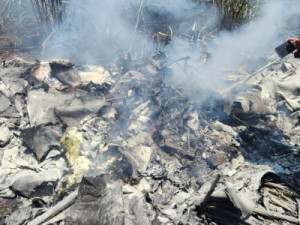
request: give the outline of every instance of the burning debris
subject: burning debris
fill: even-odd
[[[200,17],[194,9],[189,16],[178,13],[199,5],[193,3],[183,6],[178,0],[170,4],[171,8],[152,2],[141,2],[134,17],[134,38],[118,23],[119,11],[126,11],[126,19],[132,20],[130,12],[136,7],[136,1],[130,4],[121,2],[113,17],[106,24],[91,25],[95,34],[90,36],[90,25],[81,29],[83,37],[91,36],[88,43],[80,38],[72,42],[90,50],[75,55],[77,63],[80,56],[83,63],[90,58],[108,55],[94,65],[80,65],[65,59],[55,59],[39,61],[17,58],[1,60],[0,78],[0,223],[9,225],[68,224],[146,225],[155,224],[201,225],[226,224],[300,224],[299,179],[299,144],[300,79],[298,73],[300,62],[293,58],[258,57],[252,52],[253,42],[247,49],[252,54],[229,57],[235,37],[231,40],[226,40],[226,34],[219,38],[227,43],[222,52],[207,53],[207,43],[195,51],[194,47],[205,42],[213,33],[214,27],[207,13]],[[54,51],[62,46],[55,41],[55,20],[66,20],[63,14],[66,4],[58,0],[49,5],[51,1],[33,2],[41,14],[40,19],[47,22],[48,35],[43,44],[43,52],[51,45]],[[90,18],[102,19],[116,6],[116,1],[105,1],[105,7],[101,8],[103,14],[90,9]],[[253,16],[247,7],[247,18],[238,13],[233,23],[223,25],[231,29]],[[156,43],[150,45],[158,48],[151,57],[145,57],[144,51],[149,53],[149,40],[140,39],[138,33],[142,33]],[[200,4],[201,11],[215,12],[210,2],[205,1]],[[260,68],[251,74],[248,66],[261,59]],[[222,21],[232,15],[223,8]],[[273,21],[274,15],[263,16],[262,20]],[[250,24],[245,31],[249,34],[254,30]],[[92,47],[100,43],[103,51]],[[276,36],[269,26],[270,38]],[[60,51],[69,50],[67,43]],[[192,23],[192,30],[187,29],[188,23]],[[122,47],[115,47],[118,39]],[[183,41],[182,37],[188,37],[189,42]],[[75,20],[81,25],[80,17]],[[57,13],[52,7],[59,7]],[[187,56],[182,53],[189,49]],[[250,1],[245,5],[250,8]],[[241,39],[240,33],[235,34]],[[146,43],[147,47],[140,47]]]
[[[169,224],[261,224],[283,222],[287,224],[299,224],[298,213],[297,189],[299,168],[297,122],[297,84],[288,80],[297,80],[297,61],[289,58],[279,63],[272,64],[246,81],[243,85],[252,85],[254,89],[248,92],[236,91],[231,97],[227,96],[210,106],[202,103],[196,103],[179,87],[166,83],[166,72],[171,77],[173,72],[166,69],[162,60],[152,59],[141,64],[132,60],[130,64],[133,69],[135,64],[137,69],[111,73],[100,67],[77,67],[64,60],[35,63],[15,60],[5,63],[1,71],[1,133],[2,159],[1,163],[2,183],[1,187],[2,223],[7,224]]]

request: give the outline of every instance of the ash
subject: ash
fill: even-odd
[[[77,66],[66,60],[56,60],[36,63],[17,59],[2,62],[0,73],[0,169],[1,176],[0,193],[0,223],[9,225],[66,224],[148,225],[173,224],[299,224],[299,149],[300,81],[299,74],[300,62],[291,57],[279,60],[269,59],[268,65],[253,74],[228,76],[229,89],[211,91],[203,89],[199,96],[192,88],[186,89],[184,77],[180,82],[169,83],[181,67],[188,74],[190,70],[181,59],[168,64],[162,54],[146,60],[133,60],[127,55],[123,55],[107,66]]]

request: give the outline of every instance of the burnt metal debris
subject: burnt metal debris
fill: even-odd
[[[258,72],[235,81],[233,87],[222,93],[213,102],[207,96],[198,101],[179,85],[166,82],[176,71],[174,64],[186,63],[182,60],[174,61],[171,67],[158,57],[136,63],[133,59],[115,60],[127,65],[88,66],[78,67],[65,60],[57,60],[50,62],[29,62],[16,59],[3,63],[0,72],[0,223],[9,225],[68,224],[138,225],[163,224],[299,224],[299,186],[300,182],[299,149],[300,82],[298,70],[300,63],[291,57],[269,64]]]

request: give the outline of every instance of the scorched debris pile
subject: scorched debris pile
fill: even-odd
[[[236,81],[230,95],[205,99],[198,101],[180,87],[167,82],[174,74],[174,63],[181,68],[183,61],[166,62],[162,54],[149,59],[135,61],[125,54],[106,67],[94,66],[76,66],[65,60],[55,60],[48,62],[30,62],[17,59],[2,62],[0,74],[0,144],[1,168],[0,203],[1,223],[10,225],[61,224],[137,224],[299,224],[298,176],[299,172],[299,100],[299,62],[291,58],[275,62],[251,76]],[[247,85],[249,91],[239,91],[239,87]]]

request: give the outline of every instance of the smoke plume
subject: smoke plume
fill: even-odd
[[[220,31],[217,35],[215,39],[208,41],[207,46],[208,57],[206,63],[202,66],[203,56],[200,50],[184,44],[187,41],[182,39],[176,40],[168,50],[172,54],[179,58],[183,56],[189,56],[190,58],[187,63],[190,69],[188,73],[184,74],[184,78],[179,74],[174,78],[175,82],[179,82],[184,81],[189,88],[196,89],[207,89],[226,88],[225,83],[226,75],[234,73],[239,69],[242,69],[250,74],[266,64],[267,60],[275,54],[274,48],[285,41],[285,39],[289,36],[288,32],[294,31],[299,24],[295,23],[299,17],[299,13],[296,9],[300,6],[300,2],[280,1],[267,1],[262,5],[259,18],[232,31]],[[185,48],[181,46],[187,46]]]
[[[265,63],[268,58],[274,54],[274,48],[283,42],[289,36],[286,31],[293,31],[298,25],[295,18],[299,18],[298,11],[300,2],[278,0],[266,1],[262,4],[258,18],[232,31],[222,31],[216,32],[219,16],[217,9],[207,2],[197,3],[187,0],[113,0],[93,1],[73,0],[68,9],[72,15],[67,22],[71,24],[69,29],[56,30],[53,36],[47,43],[43,58],[67,58],[76,63],[104,64],[111,61],[121,52],[129,52],[134,59],[153,56],[159,49],[165,52],[168,60],[167,64],[172,67],[172,62],[184,57],[188,60],[182,61],[185,67],[180,70],[174,68],[174,76],[168,81],[176,84],[180,84],[192,89],[205,88],[224,88],[226,75],[241,68],[250,73]],[[169,44],[163,47],[157,43],[154,37],[157,32],[167,35],[171,40]]]

